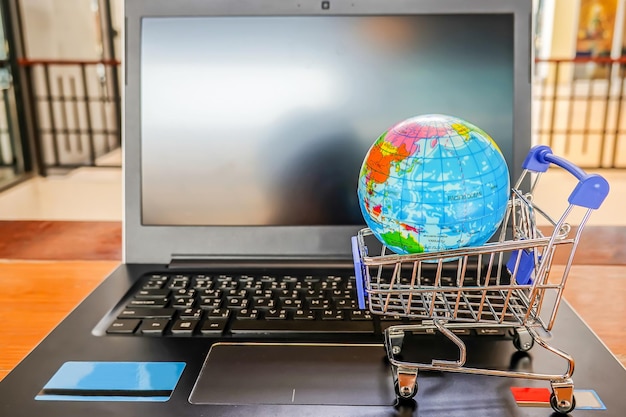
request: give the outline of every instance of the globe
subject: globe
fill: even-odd
[[[402,254],[441,251],[471,246],[480,246],[489,240],[498,228],[505,214],[509,195],[509,173],[505,158],[496,143],[485,131],[462,119],[448,115],[430,114],[418,116],[399,122],[381,135],[370,148],[363,161],[359,177],[357,191],[360,208],[367,225],[378,239],[395,253]]]

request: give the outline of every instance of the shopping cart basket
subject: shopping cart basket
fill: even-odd
[[[545,340],[553,326],[576,249],[590,214],[602,204],[609,190],[608,182],[600,175],[588,174],[570,162],[553,154],[548,146],[537,146],[530,151],[523,164],[523,173],[512,189],[505,216],[496,241],[481,246],[418,254],[396,255],[383,245],[379,255],[367,253],[377,242],[370,229],[363,229],[352,240],[359,305],[375,314],[415,320],[415,324],[395,325],[384,330],[384,340],[395,383],[396,394],[399,400],[410,399],[416,395],[418,370],[432,370],[544,380],[551,382],[551,408],[560,413],[567,413],[574,409],[573,382],[574,359],[566,353],[548,344]],[[566,372],[558,375],[494,369],[481,369],[466,366],[466,345],[456,333],[461,329],[497,329],[501,328],[512,330],[514,346],[521,351],[529,350],[535,343],[566,362]],[[552,163],[568,171],[579,180],[568,198],[568,206],[559,218],[553,218],[538,206],[533,197],[541,176]],[[425,331],[441,333],[459,348],[459,360],[434,359],[429,363],[416,363],[403,360],[401,354],[406,333]],[[566,252],[567,259],[562,275],[548,279],[556,249]],[[583,215],[576,230],[569,225],[574,212]],[[542,218],[546,224],[541,230],[536,223]]]

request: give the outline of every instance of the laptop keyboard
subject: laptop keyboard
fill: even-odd
[[[390,326],[398,324],[419,324],[406,318],[390,315],[373,315],[367,310],[359,310],[356,292],[356,278],[347,270],[338,273],[325,275],[289,274],[272,275],[240,274],[151,274],[142,278],[136,290],[126,297],[123,308],[119,309],[115,319],[109,326],[105,333],[141,336],[226,337],[289,336],[299,334],[379,334]],[[482,327],[477,329],[461,328],[452,329],[459,335],[484,335],[503,336],[508,330],[500,326],[490,328]],[[451,277],[443,276],[439,285],[455,286],[455,280]],[[422,285],[434,285],[433,278],[423,277]],[[472,285],[473,278],[468,275],[463,285]],[[424,329],[425,334],[432,332]]]
[[[348,272],[336,275],[299,275],[153,274],[143,278],[141,286],[132,294],[107,330],[107,334],[149,335],[154,336],[252,336],[261,334],[328,333],[358,333],[371,334],[375,332],[375,322],[370,313],[359,309],[356,296],[356,278]]]

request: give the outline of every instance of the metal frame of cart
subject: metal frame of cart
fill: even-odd
[[[592,212],[600,207],[610,190],[607,181],[600,175],[588,174],[570,162],[553,154],[547,145],[532,148],[523,164],[524,171],[512,189],[506,212],[497,241],[480,246],[420,254],[396,255],[383,245],[379,255],[370,256],[368,243],[376,241],[370,229],[363,229],[352,240],[360,308],[368,308],[374,314],[401,317],[422,321],[415,324],[390,326],[384,333],[387,355],[392,368],[397,397],[401,400],[413,398],[417,392],[417,376],[420,369],[543,380],[549,381],[552,390],[551,405],[555,411],[566,414],[575,408],[573,376],[575,361],[570,355],[548,344],[545,340],[553,327],[577,246],[584,228]],[[561,374],[552,374],[466,367],[466,345],[454,332],[459,329],[500,328],[514,329],[513,343],[519,351],[528,351],[535,343],[566,361],[566,370]],[[455,361],[434,359],[429,363],[415,363],[403,361],[401,355],[405,333],[423,329],[441,332],[459,348],[459,359]],[[554,218],[537,206],[533,196],[541,176],[552,163],[568,171],[579,181],[568,198],[568,206],[559,218]],[[556,250],[567,251],[568,257],[561,277],[550,276],[550,269]],[[583,214],[576,232],[569,226],[568,219],[579,210]],[[551,233],[543,233],[536,223],[539,216],[547,221]]]

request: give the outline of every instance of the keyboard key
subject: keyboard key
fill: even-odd
[[[260,290],[263,288],[263,283],[259,282],[251,281],[247,282],[243,282],[241,285],[241,289],[244,289],[249,291]]]
[[[335,304],[337,309],[346,310],[356,310],[358,307],[357,301],[354,299],[343,298],[335,301]]]
[[[148,283],[141,288],[149,290],[156,289],[160,289],[164,286],[161,284],[154,284]]]
[[[272,308],[274,309],[270,309],[265,312],[265,318],[269,320],[283,320],[287,319],[287,311],[284,309],[278,309]]]
[[[308,300],[309,308],[312,309],[316,309],[320,310],[329,309],[331,306],[331,301],[327,299],[324,299],[316,298],[314,299]]]
[[[186,309],[191,308],[193,307],[195,303],[195,299],[193,298],[182,297],[180,298],[175,298],[173,301],[171,306],[178,309]]]
[[[200,319],[202,315],[203,310],[199,308],[188,308],[181,311],[179,317],[182,319]]]
[[[120,319],[115,320],[107,330],[106,333],[111,334],[133,334],[139,325],[141,320],[133,319],[126,320]]]
[[[302,300],[298,299],[289,298],[285,299],[281,299],[282,308],[297,309],[301,308],[303,304]]]
[[[294,310],[293,316],[294,320],[315,320],[316,316],[315,312],[313,312],[307,309],[299,309],[295,311]]]
[[[174,322],[171,329],[172,334],[177,335],[192,335],[199,321],[197,320],[189,320],[179,319]]]
[[[211,281],[207,279],[197,279],[192,285],[193,288],[200,291],[205,290],[212,289],[214,284],[213,281]]]
[[[219,289],[226,291],[226,290],[235,289],[237,288],[238,284],[236,281],[223,281],[218,283],[216,288]]]
[[[234,335],[246,335],[268,333],[367,333],[373,333],[373,323],[364,321],[334,321],[282,320],[240,320],[232,322],[231,331]]]
[[[189,289],[184,288],[180,289],[174,290],[172,295],[177,298],[185,298],[194,297],[196,293],[196,290],[192,288]]]
[[[184,289],[188,287],[190,281],[189,277],[182,276],[178,276],[174,278],[172,282],[169,286],[170,289]]]
[[[170,290],[168,289],[140,289],[135,296],[135,299],[154,299],[158,300],[161,299],[165,299],[169,296]]]
[[[222,300],[219,298],[207,298],[201,300],[199,307],[206,310],[209,309],[214,309],[219,308],[222,304]]]
[[[168,277],[165,275],[164,275],[155,274],[150,276],[149,281],[167,281]]]
[[[222,305],[222,299],[220,298],[201,298],[199,307],[205,310],[209,309],[218,308]]]
[[[219,319],[219,318],[223,319],[227,319],[230,315],[230,310],[229,310],[225,308],[214,308],[216,309],[209,310],[207,314],[210,319]]]
[[[344,314],[342,310],[336,310],[328,309],[322,311],[322,320],[343,320],[344,318]]]
[[[256,309],[251,309],[245,308],[238,311],[237,310],[236,319],[239,320],[255,320],[259,318],[259,311]]]
[[[253,282],[255,281],[255,277],[254,276],[246,275],[240,275],[237,279],[239,282],[244,283],[249,282]]]
[[[253,307],[259,309],[257,308],[268,309],[275,308],[277,305],[277,301],[271,298],[259,297],[253,297],[252,306]]]
[[[281,294],[286,295],[290,293],[290,289],[289,291],[290,284],[285,282],[272,282],[267,285],[267,288],[271,290],[273,292],[280,295]]]
[[[372,320],[372,316],[370,312],[365,310],[353,310],[349,312],[349,319],[352,320]]]
[[[234,279],[229,275],[225,275],[223,274],[216,277],[217,281],[220,282],[232,281]]]
[[[308,299],[312,299],[317,298],[322,299],[326,298],[324,292],[320,290],[307,288],[300,292]]]
[[[142,334],[153,335],[161,335],[164,333],[165,329],[169,322],[169,320],[165,319],[146,319],[142,321],[142,322],[138,330],[138,332]]]
[[[210,299],[221,298],[223,294],[221,290],[217,289],[206,289],[199,291],[200,298],[204,300],[205,299]]]
[[[130,307],[165,307],[168,301],[166,298],[162,298],[164,299],[132,299],[128,305]]]
[[[164,287],[167,282],[167,278],[165,277],[154,277],[149,280],[142,288],[143,289],[150,290],[157,289],[161,289]]]
[[[225,293],[227,298],[246,298],[248,294],[247,290],[245,289],[229,289],[231,290],[226,290]]]
[[[226,326],[227,320],[225,319],[215,319],[211,318],[211,319],[205,321],[202,326],[200,330],[201,334],[206,335],[213,335],[217,336],[221,335],[224,330]]]
[[[244,298],[230,298],[228,299],[227,300],[226,307],[228,308],[241,309],[247,308],[249,303],[249,300]]]
[[[176,310],[172,308],[127,308],[122,311],[118,317],[118,319],[137,318],[164,318],[168,319],[172,318]]]

